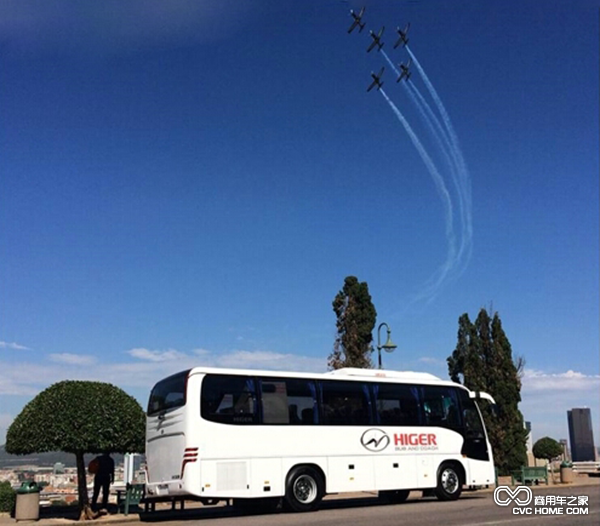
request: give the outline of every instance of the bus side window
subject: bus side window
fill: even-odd
[[[173,375],[157,383],[152,390],[148,406],[148,416],[152,416],[161,412],[184,406],[186,402],[186,397],[187,381],[189,370]]]
[[[451,387],[441,386],[425,386],[423,389],[423,405],[426,424],[434,426],[446,427],[451,429],[461,427],[459,408],[458,410],[458,397],[455,389]]]
[[[207,375],[202,381],[201,404],[201,413],[203,418],[216,422],[232,424],[257,424],[254,381],[251,377],[220,375]]]
[[[268,424],[286,424],[290,423],[291,409],[288,405],[288,398],[286,382],[281,379],[274,380],[268,379],[260,379],[261,389],[261,403],[262,407],[263,423]]]
[[[322,413],[322,423],[325,425],[371,425],[369,400],[368,393],[368,386],[360,382],[330,381],[321,381],[323,415]]]
[[[372,389],[374,394],[375,406],[378,416],[378,424],[394,426],[401,425],[419,425],[418,408],[418,402],[409,385],[399,384],[375,384]]]
[[[301,422],[300,418],[298,414],[298,406],[295,404],[290,404],[288,408],[289,419],[289,423],[293,425],[297,425]]]
[[[443,399],[444,409],[444,419],[447,427],[462,427],[462,421],[460,413],[458,398],[456,388],[448,387],[449,388],[444,388],[446,392]]]
[[[308,425],[314,424],[314,410],[316,406],[316,388],[313,380],[286,378],[263,378],[260,381],[261,387],[262,424],[271,424]]]
[[[301,417],[301,423],[304,425],[311,425],[315,423],[314,418],[314,409],[312,408],[307,408],[302,410]]]
[[[294,415],[289,424],[306,425],[312,425],[316,424],[316,413],[317,405],[316,385],[313,380],[303,379],[286,379],[288,394],[288,400],[290,407],[294,407],[293,411]]]

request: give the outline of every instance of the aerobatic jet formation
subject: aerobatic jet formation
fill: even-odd
[[[376,46],[378,46],[380,52],[384,44],[381,41],[381,37],[384,31],[385,27],[384,25],[379,32],[380,33],[376,34],[371,30],[370,31],[370,36],[372,37],[373,41],[367,49],[367,52],[369,52]]]
[[[371,72],[371,77],[373,78],[373,82],[371,84],[367,89],[367,93],[368,92],[377,85],[377,90],[380,90],[383,85],[381,78],[383,74],[385,68],[383,66],[378,74],[373,73],[375,72]]]
[[[410,21],[406,26],[403,32],[400,28],[401,27],[397,27],[397,32],[399,35],[399,37],[397,41],[394,46],[395,50],[402,42],[403,46],[407,46],[408,42],[407,34],[410,27]]]
[[[399,64],[399,73],[393,65],[385,52],[383,54],[398,76],[396,80],[398,83],[404,79],[408,82],[412,73],[410,69],[411,63],[410,57],[405,64],[401,62]],[[377,47],[380,52],[383,47],[382,36],[386,26],[382,26],[378,32],[371,30],[369,32],[372,41],[367,48],[367,54]],[[355,28],[359,26],[359,33],[366,26],[362,20],[365,10],[364,5],[357,14],[354,10],[350,10],[353,21],[347,32],[352,33]],[[397,30],[399,37],[394,46],[394,49],[402,44],[404,48],[408,43],[408,32],[410,28],[410,22],[408,22],[402,31],[398,25]],[[379,91],[383,85],[382,78],[385,68],[382,67],[379,73],[371,72],[372,81],[367,90],[369,93],[375,86]]]
[[[411,71],[409,69],[411,63],[411,59],[409,58],[406,65],[402,63],[399,64],[399,69],[400,67],[401,72],[397,80],[397,82],[399,82],[404,78],[408,81],[411,75]]]
[[[357,14],[353,11],[355,10],[350,10],[350,13],[353,18],[354,19],[352,24],[348,30],[348,33],[351,33],[358,25],[359,29],[359,33],[360,32],[364,29],[366,23],[362,22],[361,21],[366,7],[362,7],[359,13]]]

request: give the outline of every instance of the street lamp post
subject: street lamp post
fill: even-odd
[[[378,343],[377,347],[378,351],[378,369],[382,369],[381,349],[383,349],[387,352],[392,352],[398,347],[391,341],[391,330],[386,322],[382,322],[378,327],[378,332],[377,330],[378,338]],[[385,344],[381,345],[380,335],[380,331],[383,326],[385,326],[387,330],[387,340]]]

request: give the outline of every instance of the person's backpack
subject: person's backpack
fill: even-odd
[[[89,462],[88,467],[88,471],[90,474],[94,474],[98,473],[98,472],[100,465],[98,458],[95,458]]]

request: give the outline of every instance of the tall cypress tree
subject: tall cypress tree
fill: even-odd
[[[468,314],[464,313],[459,319],[459,326],[457,338],[457,345],[453,353],[447,360],[449,370],[449,374],[452,381],[462,383],[464,382],[465,366],[466,357],[469,355],[469,347],[471,343],[471,330],[472,326]]]
[[[447,360],[449,368],[449,373],[452,380],[459,383],[465,384],[465,378],[469,378],[470,384],[470,389],[483,391],[487,380],[477,373],[484,369],[483,358],[479,351],[481,346],[480,342],[480,338],[475,325],[470,320],[468,314],[464,313],[459,319],[459,325],[457,346],[453,353]]]
[[[494,391],[502,402],[498,416],[494,421],[498,430],[502,430],[503,434],[500,446],[504,461],[503,465],[497,464],[506,471],[519,468],[527,462],[527,452],[526,448],[527,432],[524,427],[524,418],[517,405],[521,402],[521,370],[524,363],[521,358],[514,359],[512,353],[512,347],[504,331],[499,315],[495,312],[491,324],[495,359],[494,370],[499,373],[496,377],[493,386]]]
[[[337,318],[337,334],[333,350],[328,359],[328,368],[335,369],[346,367],[369,368],[373,367],[371,358],[372,346],[372,332],[374,328],[377,314],[370,295],[367,282],[359,282],[355,276],[349,276],[345,278],[343,287],[334,298],[332,305]]]
[[[521,400],[520,391],[521,387],[520,372],[523,363],[522,359],[513,360],[511,345],[504,331],[498,312],[491,317],[486,309],[481,309],[475,322],[471,323],[467,314],[463,314],[459,319],[457,345],[451,356],[447,359],[450,377],[454,381],[460,382],[473,391],[484,391],[494,396],[498,409],[497,415],[493,415],[489,405],[482,402],[481,407],[489,437],[493,449],[494,461],[502,474],[526,464],[526,442],[527,434],[523,425],[523,417],[517,405]]]

